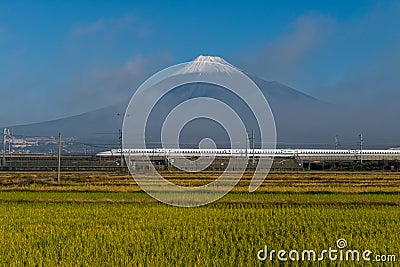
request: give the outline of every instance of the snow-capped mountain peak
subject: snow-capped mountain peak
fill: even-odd
[[[222,58],[221,57],[213,56],[206,56],[200,55],[195,59],[187,64],[181,69],[174,74],[202,73],[207,72],[232,72],[237,68]]]
[[[201,55],[192,61],[195,62],[213,62],[223,64],[233,66],[229,63],[224,59],[220,57],[216,56],[207,56]]]

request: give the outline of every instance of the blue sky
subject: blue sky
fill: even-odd
[[[400,95],[400,1],[255,1],[251,3],[244,1],[26,1],[0,1],[0,125],[19,124],[53,119],[78,114],[115,103],[122,100],[154,72],[173,64],[189,61],[201,54],[220,56],[244,70],[267,80],[276,80],[323,100],[336,103],[345,103],[349,101],[380,103],[394,102]]]

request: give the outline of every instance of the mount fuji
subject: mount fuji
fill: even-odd
[[[278,144],[299,144],[311,142],[324,142],[331,139],[332,133],[326,118],[331,105],[306,94],[275,81],[267,81],[242,71],[255,82],[268,101],[274,115],[277,129]],[[71,117],[38,123],[10,127],[16,135],[35,136],[56,136],[58,132],[62,132],[64,137],[74,137],[83,142],[118,144],[118,131],[122,126],[123,116],[129,100],[131,96],[126,96],[126,101],[108,107]],[[185,100],[196,97],[204,96],[216,98],[236,107],[243,118],[249,118],[246,126],[249,130],[257,128],[256,121],[252,120],[251,116],[241,101],[217,86],[193,83],[181,86],[166,95],[155,108],[153,113],[156,123],[149,128],[149,135],[152,142],[157,142],[161,123],[161,125],[171,107]],[[200,56],[177,71],[175,74],[200,74],[205,72],[228,73],[237,68],[222,58],[211,56]],[[185,129],[181,132],[187,134],[183,141],[189,143],[196,143],[201,136],[212,136],[223,143],[227,135],[215,125],[207,126],[206,122],[193,123],[193,130]]]

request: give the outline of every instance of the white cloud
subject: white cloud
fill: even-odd
[[[400,67],[400,55],[399,51],[400,39],[400,22],[398,18],[400,14],[400,2],[394,3],[384,3],[380,2],[363,14],[339,20],[334,20],[322,15],[314,15],[302,16],[292,23],[288,30],[267,44],[262,48],[244,55],[239,65],[252,74],[270,80],[275,80],[292,85],[295,88],[327,101],[337,103],[375,103],[379,101],[383,103],[393,102],[400,97],[400,76],[398,75]]]
[[[375,7],[359,18],[354,18],[339,25],[338,35],[334,37],[334,43],[330,52],[336,56],[337,60],[331,63],[337,65],[341,63],[345,70],[334,83],[321,84],[318,90],[329,98],[341,103],[349,103],[357,105],[374,104],[381,111],[385,111],[390,103],[397,107],[397,100],[400,96],[400,78],[399,74],[400,64],[400,33],[399,29],[400,25],[400,21],[398,18],[400,14],[400,2],[387,3],[379,2]],[[336,46],[342,49],[335,49]]]
[[[291,24],[287,32],[283,33],[260,49],[243,57],[240,61],[251,73],[269,79],[285,81],[289,77],[300,69],[303,62],[314,48],[320,45],[333,30],[335,26],[335,22],[327,17],[319,15],[302,16]]]
[[[103,19],[100,19],[92,23],[86,25],[82,25],[77,27],[74,29],[74,33],[79,36],[82,36],[95,33],[100,31],[105,28],[105,23]]]
[[[107,19],[103,18],[99,18],[98,20],[85,24],[80,25],[76,27],[72,30],[73,35],[77,37],[83,37],[101,33],[108,34],[112,34],[124,32],[132,32],[135,36],[139,38],[144,37],[148,35],[152,32],[150,28],[142,24],[141,21],[134,16],[129,14],[118,18],[111,18]]]
[[[77,73],[70,79],[68,87],[69,89],[65,97],[68,104],[68,109],[71,110],[71,107],[79,113],[110,105],[122,101],[128,101],[132,94],[141,83],[151,75],[157,71],[171,64],[171,57],[167,54],[160,54],[150,57],[136,56],[128,60],[116,68],[106,69],[95,68]]]

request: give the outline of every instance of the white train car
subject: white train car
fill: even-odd
[[[226,149],[175,149],[158,148],[154,149],[122,149],[114,149],[98,153],[97,156],[104,157],[117,157],[122,155],[127,156],[158,156],[167,157],[180,156],[193,157],[204,156],[227,157],[240,156],[271,157],[278,157],[289,158],[293,157],[304,158],[343,158],[362,157],[365,159],[371,159],[400,158],[400,150],[393,149],[381,150],[363,150],[341,149],[253,149]]]

